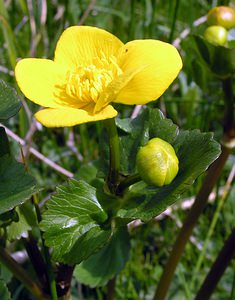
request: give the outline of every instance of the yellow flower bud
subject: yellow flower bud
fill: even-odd
[[[217,6],[219,7],[215,7],[209,11],[207,18],[207,21],[209,25],[217,25],[222,26],[227,29],[232,29],[230,28],[235,27],[235,11],[232,7],[224,6]]]
[[[211,26],[207,28],[204,33],[204,38],[209,42],[212,44],[217,46],[218,45],[222,46],[226,44],[227,40],[227,31],[224,27],[220,26]]]
[[[147,184],[156,186],[160,187],[164,185],[170,184],[176,176],[178,172],[179,168],[179,162],[173,147],[165,141],[159,138],[152,138],[145,146],[141,147],[137,154],[136,165],[137,163],[137,169],[142,180],[146,182]]]

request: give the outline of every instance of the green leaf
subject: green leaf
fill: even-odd
[[[229,48],[222,46],[216,46],[212,44],[207,41],[202,37],[197,35],[193,35],[193,38],[195,42],[196,47],[202,59],[212,73],[222,78],[225,78],[233,75],[235,71],[235,48]]]
[[[183,131],[179,133],[172,145],[174,148],[179,159],[179,173],[171,184],[160,188],[150,187],[146,186],[143,182],[133,185],[125,196],[124,200],[125,205],[118,211],[118,216],[122,218],[135,219],[139,218],[145,221],[147,221],[159,214],[179,199],[184,192],[190,187],[198,176],[207,169],[210,164],[220,155],[220,145],[213,139],[213,135],[210,133],[202,133],[196,129],[192,131]]]
[[[94,164],[90,162],[91,163],[85,164],[87,165],[82,165],[79,170],[75,175],[75,179],[79,180],[83,180],[90,183],[90,182],[96,178],[97,170],[97,169]]]
[[[30,230],[32,230],[32,228],[37,226],[37,222],[35,212],[32,204],[28,202],[27,202],[22,205],[21,206],[16,208],[16,211],[18,215],[19,219],[17,222],[12,222],[7,228],[7,238],[10,242],[16,239],[20,239],[22,237],[27,237],[29,229]]]
[[[16,114],[19,110],[21,106],[21,103],[17,94],[16,91],[2,80],[0,78],[0,121],[3,121],[8,119]]]
[[[35,186],[35,181],[33,177],[26,172],[23,164],[19,163],[7,154],[0,157],[0,179],[1,177],[0,186],[0,214],[4,213],[12,209],[17,206],[22,204],[32,196],[37,190]]]
[[[83,181],[70,180],[67,186],[58,186],[56,195],[53,195],[47,206],[48,210],[43,215],[43,219],[40,225],[41,229],[45,232],[44,235],[46,241],[46,245],[53,248],[53,259],[69,264],[79,263],[94,253],[107,242],[111,234],[111,229],[104,230],[101,226],[107,218],[107,215],[98,201],[96,195],[96,189]]]
[[[134,174],[136,171],[136,155],[138,151],[139,147],[145,145],[149,139],[156,137],[163,139],[169,143],[172,143],[176,136],[178,131],[178,127],[170,120],[165,118],[161,111],[157,109],[151,109],[147,108],[136,118],[132,120],[130,119],[118,120],[117,123],[120,128],[129,134],[120,137],[120,145],[121,167],[121,172],[126,175]]]
[[[104,285],[117,274],[123,269],[129,257],[130,244],[129,235],[127,231],[126,227],[121,227],[112,237],[108,243],[97,253],[91,256],[85,261],[76,267],[74,274],[77,280],[82,283],[91,287],[102,286]]]

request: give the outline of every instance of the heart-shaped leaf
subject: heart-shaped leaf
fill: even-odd
[[[143,221],[147,221],[159,214],[179,199],[184,192],[190,187],[198,176],[207,169],[210,164],[220,155],[220,145],[213,139],[213,135],[210,133],[202,133],[196,129],[192,131],[180,131],[172,145],[174,147],[179,160],[179,172],[171,184],[158,188],[145,186],[144,182],[133,185],[124,196],[126,198],[124,202],[126,205],[119,210],[118,216],[122,218],[133,219],[141,218]]]
[[[79,263],[94,253],[106,243],[112,233],[110,229],[104,230],[101,225],[106,221],[107,215],[101,206],[96,196],[96,189],[83,181],[70,180],[68,184],[69,185],[57,187],[57,193],[53,195],[47,206],[48,210],[43,215],[43,219],[40,226],[43,231],[47,246],[53,247],[53,256],[55,260],[69,264]]]

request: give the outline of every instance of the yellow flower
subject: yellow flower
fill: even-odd
[[[128,105],[139,104],[145,104],[159,98],[177,76],[182,66],[182,61],[177,51],[172,45],[156,40],[136,40],[123,44],[117,37],[106,31],[95,27],[83,26],[73,26],[66,29],[61,36],[56,47],[54,60],[30,58],[20,60],[16,66],[15,73],[17,82],[24,95],[32,101],[46,108],[41,110],[35,114],[36,120],[48,127],[57,127],[72,126],[83,123],[116,117],[117,112],[110,103],[114,102]]]

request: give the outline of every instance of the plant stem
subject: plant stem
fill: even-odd
[[[233,229],[232,232],[229,237],[226,241],[216,260],[213,265],[208,274],[197,295],[196,294],[195,300],[201,300],[201,299],[205,300],[209,299],[213,292],[221,277],[232,259],[234,255],[235,251],[235,229]]]
[[[57,287],[59,299],[67,300],[71,299],[71,295],[70,290],[71,282],[74,269],[74,266],[71,266],[63,264],[59,264],[58,268],[56,281],[57,283]]]
[[[108,185],[111,192],[115,193],[117,185],[118,185],[119,177],[120,160],[119,147],[119,139],[115,122],[115,121],[114,117],[113,119],[108,119],[104,121],[105,126],[107,130],[109,139],[110,159],[109,173],[108,178]]]
[[[172,23],[171,28],[169,39],[169,43],[171,43],[173,40],[175,28],[176,21],[179,7],[180,1],[181,0],[176,0],[176,2],[175,6],[173,19]]]
[[[51,262],[49,250],[45,243],[42,232],[40,231],[41,238],[44,255],[45,260],[47,269],[47,275],[49,283],[50,291],[52,300],[58,300],[58,298],[56,288],[56,284],[54,275]],[[33,198],[33,203],[35,207],[38,223],[42,220],[40,209],[38,205],[38,202],[35,194]]]
[[[135,174],[130,176],[129,176],[122,181],[118,186],[117,189],[117,193],[121,195],[124,191],[127,188],[135,183],[139,182],[141,180],[141,176],[140,178],[139,174]]]
[[[107,293],[107,300],[114,300],[115,298],[115,289],[116,277],[115,277],[109,281],[107,285],[108,290]]]
[[[231,138],[234,138],[234,112],[233,108],[234,104],[234,100],[232,86],[232,78],[230,77],[223,80],[222,81],[222,86],[224,94],[225,102],[224,124],[224,132],[226,135],[230,135],[227,137],[230,141]]]
[[[29,290],[32,295],[36,297],[36,299],[40,300],[44,300],[48,299],[45,295],[42,290],[39,286],[25,271],[6,251],[4,248],[0,247],[0,262],[6,266],[20,282],[22,282],[27,289]]]
[[[49,287],[47,281],[47,277],[46,266],[43,258],[39,249],[38,248],[36,240],[33,237],[31,233],[32,232],[28,232],[29,236],[28,238],[22,238],[22,240],[23,242],[28,255],[31,261],[38,278],[42,286],[44,291],[48,293],[48,289]]]
[[[213,233],[218,220],[220,215],[220,213],[223,207],[223,205],[229,194],[229,190],[235,174],[235,167],[233,167],[231,171],[228,179],[225,186],[222,196],[219,198],[217,207],[214,214],[208,230],[207,233],[207,235],[202,249],[200,252],[199,258],[198,258],[196,266],[194,270],[194,276],[193,276],[191,281],[193,286],[196,280],[196,276],[199,272],[206,253],[207,247]]]
[[[175,271],[177,265],[181,257],[187,243],[192,233],[193,229],[197,222],[199,217],[203,210],[207,202],[208,197],[217,181],[218,180],[223,169],[225,163],[230,153],[231,149],[226,147],[222,146],[222,152],[220,156],[211,166],[207,174],[203,184],[195,201],[193,205],[186,218],[171,252],[170,256],[164,270],[153,299],[156,300],[161,300],[165,299],[168,290]]]

